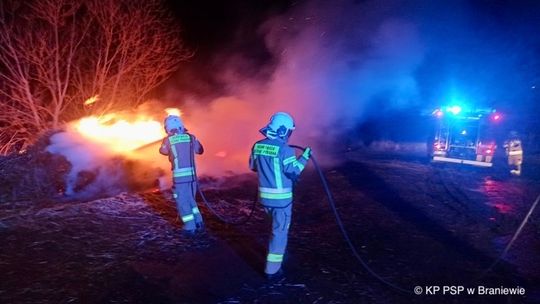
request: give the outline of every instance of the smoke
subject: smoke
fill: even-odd
[[[290,16],[282,16],[271,20],[264,25],[267,44],[273,53],[280,56],[280,63],[269,86],[269,99],[279,101],[298,117],[299,125],[311,131],[311,137],[322,138],[326,136],[331,138],[350,130],[370,113],[405,106],[413,100],[417,92],[416,82],[413,74],[423,58],[422,46],[413,23],[391,16],[388,6],[377,6],[375,2],[369,2],[359,5],[351,1],[330,2],[312,2],[308,7],[300,8]]]
[[[138,108],[138,113],[134,114],[122,113],[115,113],[116,117],[99,124],[89,123],[86,118],[66,124],[65,130],[53,134],[49,139],[50,143],[46,150],[51,153],[64,156],[71,166],[70,170],[65,177],[65,184],[64,195],[71,198],[83,200],[116,195],[124,191],[143,191],[159,187],[170,188],[170,177],[167,179],[168,167],[168,161],[163,157],[156,157],[157,149],[153,143],[144,147],[144,143],[151,143],[164,135],[160,124],[156,121],[150,119],[151,114],[148,105]],[[100,135],[97,138],[89,135]]]
[[[491,19],[491,12],[480,12],[483,5],[462,1],[341,0],[330,1],[316,0],[293,5],[286,11],[268,18],[256,28],[256,35],[245,36],[246,28],[239,30],[240,34],[225,45],[211,50],[212,56],[203,57],[206,63],[181,73],[177,83],[169,82],[160,106],[150,105],[143,112],[151,112],[159,122],[164,118],[163,105],[180,107],[188,130],[197,137],[205,148],[204,155],[196,157],[199,176],[209,175],[219,177],[246,172],[250,150],[254,142],[263,137],[257,131],[266,125],[273,112],[288,111],[296,120],[296,129],[289,142],[303,146],[311,146],[318,159],[327,164],[338,161],[333,152],[344,149],[362,123],[404,109],[473,96],[477,100],[487,100],[491,97],[517,95],[522,91],[515,89],[525,78],[516,69],[525,57],[535,52],[523,52],[523,46],[536,45],[524,35],[531,26],[520,26],[520,47],[508,44],[514,33]],[[59,135],[52,138],[53,145],[50,149],[64,154],[72,164],[75,172],[95,171],[98,191],[107,191],[107,185],[118,185],[117,189],[130,188],[126,183],[148,185],[154,180],[169,181],[170,167],[167,158],[158,154],[159,145],[150,146],[129,157],[122,156],[120,175],[107,163],[118,155],[104,153],[99,145],[82,148],[76,136]],[[399,131],[399,121],[385,118],[393,124],[391,132]],[[197,79],[212,79],[207,84]],[[534,14],[528,14],[527,20],[531,21]]]
[[[50,138],[50,144],[47,148],[48,152],[55,154],[63,155],[71,165],[70,171],[65,178],[65,195],[75,197],[82,199],[89,197],[95,196],[99,193],[105,196],[116,194],[124,188],[124,172],[112,161],[113,155],[101,146],[85,139],[79,133],[71,131],[66,131],[53,134]],[[91,186],[82,192],[78,192],[82,188],[89,185]]]
[[[314,1],[293,8],[284,14],[272,17],[260,25],[258,32],[271,56],[272,73],[268,73],[268,64],[259,66],[260,74],[252,72],[257,69],[242,52],[232,55],[228,52],[216,54],[216,62],[223,62],[216,76],[230,94],[205,103],[181,96],[172,87],[165,99],[181,101],[187,127],[199,137],[208,152],[200,158],[200,168],[204,173],[218,175],[229,172],[238,173],[247,171],[247,160],[253,143],[262,137],[257,131],[267,124],[272,113],[279,111],[289,112],[295,119],[297,127],[290,141],[299,145],[313,147],[319,159],[324,159],[328,163],[333,159],[332,151],[344,149],[345,145],[339,141],[367,117],[378,111],[404,107],[414,101],[418,93],[414,72],[424,57],[423,45],[414,24],[392,14],[400,8],[400,1],[370,1],[362,2],[341,0],[337,1]]]
[[[284,12],[270,17],[256,27],[257,40],[246,27],[253,28],[253,19],[238,20],[238,37],[221,42],[205,53],[205,63],[200,65],[198,70],[183,74],[191,77],[177,80],[201,88],[196,79],[207,79],[210,73],[214,89],[203,96],[178,91],[173,84],[164,99],[181,105],[189,119],[190,127],[209,148],[208,154],[200,158],[205,171],[219,175],[226,171],[245,171],[250,147],[261,137],[256,130],[264,126],[273,112],[286,111],[295,117],[297,128],[290,141],[296,144],[312,146],[319,157],[336,161],[333,152],[344,149],[346,145],[362,137],[366,140],[424,140],[427,134],[419,112],[454,103],[478,107],[494,107],[501,111],[521,109],[521,116],[530,115],[538,108],[538,75],[540,40],[534,33],[540,24],[538,17],[540,5],[522,1],[508,6],[495,1],[334,0],[297,1]],[[205,97],[221,94],[208,102]],[[192,78],[197,72],[206,76]]]

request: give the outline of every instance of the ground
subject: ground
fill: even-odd
[[[26,201],[0,204],[0,303],[539,303],[540,297],[540,217],[537,209],[501,263],[486,271],[503,251],[540,192],[540,161],[526,164],[523,177],[511,178],[501,164],[495,169],[429,164],[420,154],[358,150],[345,152],[335,156],[345,162],[324,169],[335,199],[338,213],[354,247],[371,270],[391,284],[407,291],[401,292],[379,281],[359,263],[343,238],[314,168],[311,164],[295,189],[296,197],[283,278],[270,282],[262,275],[269,223],[258,204],[248,222],[241,225],[227,225],[218,220],[205,205],[200,206],[207,224],[206,232],[193,237],[184,236],[169,192],[125,193],[115,197],[83,202]],[[203,180],[204,190],[214,211],[231,220],[243,221],[250,212],[257,191],[253,175]],[[526,296],[482,295],[434,295],[412,295],[415,286],[427,287],[434,285],[474,287],[525,287]]]

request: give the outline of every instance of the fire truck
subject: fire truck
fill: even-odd
[[[467,110],[458,105],[436,108],[431,114],[434,124],[433,132],[428,139],[428,153],[432,162],[443,162],[463,164],[484,167],[492,167],[497,145],[497,139],[500,133],[500,126],[503,119],[503,115],[495,110],[490,108],[482,109]]]

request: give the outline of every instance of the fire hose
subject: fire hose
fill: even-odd
[[[213,208],[212,208],[201,189],[200,185],[196,171],[196,168],[194,159],[193,138],[191,134],[187,134],[191,137],[190,144],[190,151],[191,157],[190,161],[194,172],[195,181],[197,189],[202,199],[206,206],[218,219],[227,224],[234,225],[241,225],[247,223],[250,219],[254,211],[257,202],[257,198],[254,199],[252,205],[250,212],[245,220],[239,221],[233,221],[226,218],[222,216]],[[158,143],[162,140],[154,141],[137,148],[136,151],[145,149]]]
[[[311,159],[320,179],[336,221],[342,235],[353,255],[366,271],[382,283],[400,292],[408,294],[413,294],[410,290],[405,289],[385,279],[375,272],[365,261],[360,255],[351,240],[349,235],[337,210],[334,198],[328,184],[327,180],[314,155],[312,153]],[[193,144],[191,140],[191,162],[194,169],[196,186],[201,197],[207,208],[219,219],[226,224],[237,225],[245,224],[249,221],[255,209],[256,203],[258,199],[254,199],[250,212],[247,217],[243,220],[235,222],[225,218],[218,213],[211,207],[202,190],[197,176],[194,161]],[[511,240],[507,245],[502,254],[484,271],[482,276],[493,269],[508,252],[515,241],[521,232],[540,200],[540,195],[539,195],[529,210],[527,214],[514,234]],[[294,148],[304,152],[305,148],[295,145],[289,145]]]
[[[360,255],[353,244],[346,230],[335,205],[335,202],[327,181],[313,154],[312,153],[311,159],[318,174],[328,199],[329,204],[335,216],[336,221],[344,238],[353,254],[354,257],[358,260],[365,270],[382,283],[400,292],[411,294],[413,293],[388,281],[373,271]],[[236,225],[246,224],[250,219],[254,211],[256,203],[258,199],[253,200],[253,204],[250,213],[244,220],[235,222],[225,218],[215,211],[210,205],[201,189],[197,175],[194,160],[193,137],[190,142],[191,156],[191,163],[194,170],[195,180],[198,191],[205,205],[218,219],[227,224]],[[289,145],[293,148],[303,151],[306,149],[296,145]]]
[[[330,206],[334,214],[336,221],[337,225],[338,225],[342,235],[351,251],[353,255],[359,262],[365,270],[382,283],[398,291],[403,293],[412,294],[412,292],[408,290],[398,286],[390,282],[382,277],[373,270],[369,266],[360,255],[353,244],[346,230],[339,214],[337,210],[334,198],[328,184],[327,180],[320,167],[316,159],[312,153],[311,159],[316,170],[319,176],[328,200]],[[305,148],[295,145],[290,145],[290,146],[304,152]]]
[[[249,214],[247,215],[245,219],[236,221],[231,220],[226,218],[218,213],[210,204],[206,198],[200,186],[198,179],[196,175],[196,171],[194,169],[195,173],[195,180],[199,195],[200,195],[206,207],[221,221],[227,224],[232,225],[242,225],[247,223],[251,218],[254,212],[257,201],[257,196],[253,201],[250,210]]]
[[[201,197],[205,205],[218,219],[226,224],[233,225],[242,225],[248,222],[251,218],[254,212],[256,204],[258,200],[258,193],[254,200],[253,200],[251,208],[249,213],[245,219],[236,221],[231,220],[226,218],[218,213],[210,204],[206,198],[201,188],[196,170],[195,162],[194,158],[193,137],[189,134],[190,137],[191,163],[194,173],[194,177],[198,193]]]
[[[352,243],[349,236],[337,211],[333,197],[328,185],[328,183],[314,156],[312,154],[311,159],[323,185],[325,191],[331,208],[335,216],[336,221],[344,238],[353,254],[364,268],[373,276],[386,285],[401,292],[411,294],[411,292],[388,281],[383,278],[370,268],[368,264],[361,257]],[[519,235],[522,231],[528,220],[536,208],[540,200],[540,195],[538,195],[528,212],[504,250],[498,258],[483,272],[482,277],[494,268],[506,255]],[[306,148],[294,145],[290,146],[302,151]]]
[[[522,231],[527,222],[531,215],[534,211],[537,205],[540,200],[540,195],[538,195],[536,199],[516,231],[510,241],[506,246],[505,248],[498,258],[484,271],[480,277],[484,276],[496,266],[506,255],[510,249],[514,242]]]

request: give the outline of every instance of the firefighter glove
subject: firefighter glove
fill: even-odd
[[[302,155],[302,157],[303,157],[308,160],[310,159],[312,152],[311,148],[309,147],[307,147],[304,151]]]

